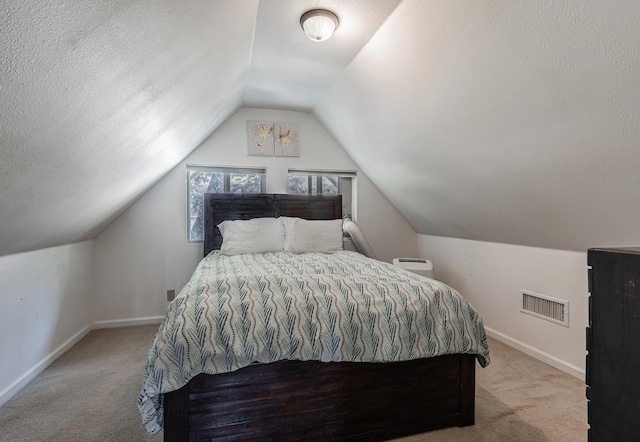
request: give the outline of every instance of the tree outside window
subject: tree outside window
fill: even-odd
[[[187,218],[187,243],[201,243],[204,239],[204,193],[264,193],[266,188],[266,178],[264,169],[258,169],[254,170],[248,169],[216,168],[199,166],[187,166],[188,213]]]

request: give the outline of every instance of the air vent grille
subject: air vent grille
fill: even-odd
[[[521,312],[535,316],[564,326],[569,327],[569,302],[567,301],[523,290],[522,293],[522,305]]]

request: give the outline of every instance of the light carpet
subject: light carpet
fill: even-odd
[[[0,441],[14,442],[29,441],[112,441],[116,442],[139,441],[162,441],[162,435],[150,436],[145,431],[136,406],[137,396],[142,386],[142,375],[148,349],[157,329],[156,325],[112,329],[94,330],[56,361],[0,409]],[[556,441],[560,442],[587,441],[585,386],[583,382],[495,340],[490,340],[491,365],[485,369],[477,368],[476,409],[476,425],[469,427],[447,429],[404,438],[402,442],[499,441]]]

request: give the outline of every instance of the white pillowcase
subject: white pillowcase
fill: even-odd
[[[223,240],[220,250],[221,253],[227,255],[235,255],[253,253],[279,252],[284,250],[285,230],[282,221],[277,218],[256,218],[249,220],[240,220],[224,221],[217,226],[222,234]]]
[[[284,250],[287,251],[297,253],[316,252],[327,253],[343,250],[342,219],[330,220],[307,220],[299,218],[281,217],[285,228],[285,235]]]

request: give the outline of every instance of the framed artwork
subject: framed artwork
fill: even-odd
[[[298,123],[281,123],[277,122],[273,124],[273,129],[275,140],[275,156],[286,157],[300,157],[299,142],[299,138]]]
[[[247,125],[248,155],[253,156],[274,156],[274,122],[256,121],[248,120]]]

